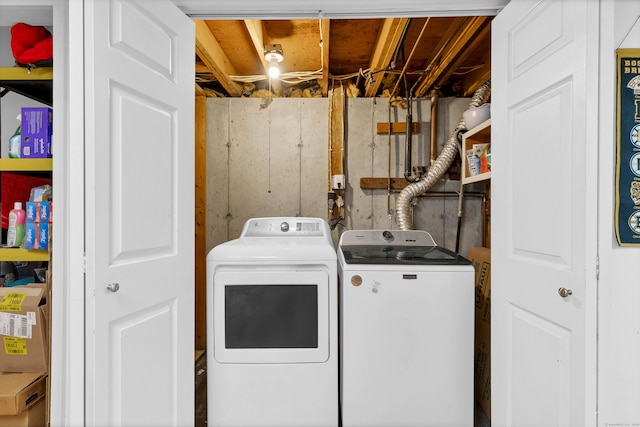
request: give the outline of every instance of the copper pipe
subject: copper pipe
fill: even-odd
[[[437,90],[433,89],[431,93],[431,112],[430,135],[430,164],[436,160],[437,156],[437,109],[438,95]]]

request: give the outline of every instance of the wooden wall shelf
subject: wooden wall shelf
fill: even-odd
[[[475,175],[470,175],[470,173],[466,156],[466,150],[471,149],[474,144],[487,143],[491,143],[491,119],[489,119],[463,134],[462,141],[463,153],[461,153],[462,161],[462,180],[464,185],[491,179],[491,171],[486,172]]]

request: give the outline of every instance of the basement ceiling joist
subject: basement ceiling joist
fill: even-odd
[[[218,20],[196,21],[196,84],[210,96],[237,97],[259,95],[259,90],[271,90],[274,96],[305,96],[326,97],[329,90],[338,84],[351,86],[348,95],[364,97],[387,96],[396,87],[396,94],[406,96],[408,89],[413,89],[411,96],[417,97],[428,96],[433,89],[439,90],[443,96],[468,96],[490,77],[490,17],[463,17],[401,18],[396,17],[383,19],[330,19],[266,20]],[[278,44],[282,46],[284,59],[279,65],[282,77],[269,81],[267,76],[268,64],[264,57],[264,45]]]

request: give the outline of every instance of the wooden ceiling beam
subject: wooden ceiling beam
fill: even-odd
[[[489,51],[482,57],[482,67],[474,71],[470,72],[463,77],[463,83],[465,90],[463,94],[464,97],[471,97],[479,87],[491,78],[491,52]]]
[[[330,19],[319,19],[320,29],[320,38],[322,61],[322,77],[320,83],[323,98],[328,96],[329,72],[329,64],[330,56],[329,58],[330,36]]]
[[[264,56],[265,38],[264,36],[265,32],[262,20],[244,20],[245,26],[249,34],[257,55],[263,66],[265,72],[268,72],[269,64],[266,60]]]
[[[218,81],[228,93],[231,97],[240,97],[242,94],[242,85],[231,80],[230,76],[237,74],[231,62],[210,30],[205,21],[199,20],[195,20],[196,32],[196,52],[204,64],[210,69],[212,73]]]
[[[271,44],[267,42],[268,36],[262,20],[244,20],[244,23],[255,49],[257,55],[262,65],[265,74],[268,79],[269,64],[264,55],[265,53],[265,45]],[[280,95],[281,93],[281,82],[277,79],[272,79],[271,86],[275,94]]]
[[[369,70],[373,73],[379,70],[386,70],[401,40],[405,28],[409,21],[409,18],[386,18],[383,23],[379,34],[373,49],[371,59],[369,65]],[[365,96],[370,97],[375,96],[384,78],[384,71],[372,74],[372,81],[367,81],[365,85]]]
[[[443,82],[447,73],[449,77],[454,69],[453,65],[458,62],[462,63],[459,59],[467,46],[474,41],[485,26],[491,19],[487,17],[471,17],[463,18],[465,22],[462,28],[458,28],[456,23],[453,24],[450,30],[451,35],[446,35],[443,39],[443,44],[436,51],[439,57],[435,58],[434,65],[421,80],[415,92],[415,97],[422,97],[437,82]],[[471,51],[467,51],[467,56]]]
[[[195,70],[196,74],[211,73],[211,70],[203,63],[199,61],[196,61],[195,68]]]
[[[206,96],[206,92],[204,90],[200,85],[196,83],[195,86],[195,96]]]
[[[447,83],[447,82],[454,72],[459,69],[468,57],[485,41],[487,37],[490,37],[490,20],[487,19],[478,30],[478,31],[474,33],[467,44],[463,46],[449,66],[440,76],[435,83],[436,86],[441,86]],[[489,63],[484,61],[477,66],[483,66],[483,71],[486,71],[484,65],[490,64],[490,54],[489,57]],[[484,83],[483,80],[480,84]],[[490,68],[489,71],[489,76],[490,74]]]

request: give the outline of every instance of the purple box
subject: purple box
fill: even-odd
[[[51,150],[52,124],[52,109],[47,107],[23,107],[21,110],[21,145],[20,158],[47,158],[52,157]]]

